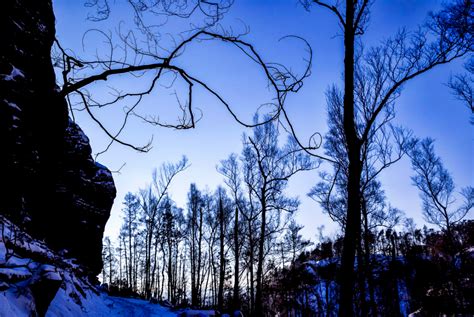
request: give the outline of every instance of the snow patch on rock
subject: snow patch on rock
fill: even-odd
[[[7,81],[15,81],[17,77],[24,78],[25,78],[25,76],[21,70],[12,65],[12,70],[10,74],[8,75],[3,75],[3,79]]]

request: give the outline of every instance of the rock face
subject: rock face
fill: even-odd
[[[53,8],[50,0],[27,1],[23,0],[5,0],[0,5],[0,27],[2,34],[0,45],[0,169],[2,188],[0,194],[0,213],[23,227],[34,236],[45,240],[48,245],[57,250],[68,250],[68,256],[77,258],[80,263],[89,269],[90,274],[98,274],[102,268],[101,253],[103,231],[116,193],[111,173],[107,168],[93,161],[88,139],[79,127],[69,119],[66,101],[59,94],[50,55],[55,33]]]
[[[126,316],[175,317],[179,315],[169,309],[145,300],[114,297],[109,296],[89,278],[85,276],[84,267],[76,264],[74,260],[52,250],[43,242],[35,239],[0,215],[0,317],[29,317],[33,316],[62,317],[69,317],[92,316],[97,317]]]
[[[82,301],[89,300],[98,295],[98,291],[89,282],[80,266],[74,264],[72,259],[67,259],[51,250],[42,242],[34,239],[0,215],[0,316],[45,316],[53,300],[61,301],[61,299],[66,299],[67,303],[61,302],[61,313],[55,315],[64,316],[76,316],[80,314],[71,312],[76,310],[83,311]]]

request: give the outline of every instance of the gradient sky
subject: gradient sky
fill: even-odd
[[[243,38],[254,45],[266,61],[283,62],[297,70],[302,68],[305,55],[304,45],[294,40],[278,41],[284,35],[297,35],[306,39],[312,47],[314,55],[312,73],[299,93],[288,98],[287,106],[292,120],[303,140],[315,132],[325,133],[326,129],[325,89],[333,83],[341,84],[343,54],[342,41],[336,19],[326,10],[314,6],[309,13],[295,0],[237,0],[222,23],[242,31],[243,22],[251,31]],[[233,152],[240,153],[242,133],[247,130],[235,122],[221,104],[207,92],[196,91],[195,105],[203,110],[203,117],[194,130],[178,131],[147,126],[137,121],[130,124],[123,137],[129,142],[144,143],[153,135],[153,149],[144,155],[114,143],[109,151],[99,157],[98,161],[114,170],[126,163],[119,174],[114,174],[117,195],[105,234],[115,238],[119,231],[123,196],[129,191],[135,192],[150,182],[152,170],[167,161],[176,162],[185,154],[192,166],[177,177],[170,190],[171,197],[182,207],[186,207],[186,194],[192,181],[201,189],[209,188],[212,192],[222,181],[222,177],[216,170],[217,163]],[[451,74],[461,69],[462,63],[458,62],[451,65],[442,66],[407,84],[396,104],[397,115],[396,122],[412,130],[417,137],[434,137],[436,151],[442,158],[446,168],[451,171],[458,189],[474,183],[474,168],[473,125],[469,125],[469,110],[456,100],[445,85]],[[207,42],[194,45],[187,49],[180,62],[189,72],[205,81],[227,99],[235,110],[249,122],[259,104],[268,100],[269,96],[263,76],[255,66],[232,46]],[[369,28],[363,39],[368,47],[393,34],[401,27],[413,30],[418,24],[423,22],[428,12],[439,7],[441,1],[425,0],[381,0],[375,2],[371,11]],[[117,0],[111,20],[98,24],[87,21],[88,8],[83,7],[83,1],[71,0],[55,0],[54,5],[58,38],[63,46],[75,50],[80,57],[82,50],[81,42],[82,34],[90,28],[114,28],[117,21],[129,19],[131,13],[121,0]],[[390,204],[402,210],[420,225],[424,224],[421,214],[421,203],[417,191],[411,184],[410,162],[405,159],[383,173],[381,179]],[[333,234],[337,227],[306,194],[319,179],[317,170],[300,174],[291,179],[287,194],[299,196],[302,202],[297,217],[298,222],[304,225],[303,235],[314,240],[318,227],[324,225],[326,234]],[[102,150],[108,141],[103,132],[84,114],[78,113],[76,119],[90,139],[94,153]],[[156,96],[144,106],[165,116],[172,117],[176,108],[172,96],[167,92]],[[98,114],[109,128],[116,128],[122,109],[107,109]],[[172,33],[181,30],[188,22],[170,21],[163,30]],[[125,82],[131,87],[140,85],[140,80]],[[91,39],[88,48],[102,47]]]

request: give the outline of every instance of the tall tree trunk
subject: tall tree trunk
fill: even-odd
[[[250,282],[250,315],[253,316],[253,313],[255,309],[255,298],[254,293],[255,295],[254,284],[254,241],[252,237],[252,224],[250,220],[248,221],[249,239],[249,260]]]
[[[129,287],[132,288],[132,231],[130,218],[129,217],[128,230],[128,242],[129,256],[130,258],[128,264],[128,273]]]
[[[133,258],[135,259],[133,263],[134,263],[133,276],[133,287],[134,291],[138,291],[138,265],[139,261],[137,259],[137,242],[135,241],[133,248],[134,252],[133,250],[134,255]]]
[[[347,201],[347,208],[345,232],[343,243],[343,249],[341,262],[340,281],[339,316],[344,317],[349,316],[353,316],[353,304],[355,277],[354,264],[358,238],[360,234],[361,206],[360,205],[360,188],[361,170],[360,153],[361,145],[357,134],[354,114],[354,48],[355,42],[354,15],[354,2],[351,0],[346,0],[346,21],[344,29],[344,44],[345,48],[344,67],[344,110],[343,114],[344,128],[348,150],[348,154],[349,164],[348,168]]]
[[[155,238],[154,248],[153,263],[153,269],[152,269],[150,274],[151,276],[150,289],[153,289],[155,285],[155,274],[158,269],[159,271],[159,267],[157,259],[158,253],[158,243],[159,245],[158,233],[157,236]]]
[[[363,241],[364,239],[364,252],[365,274],[366,277],[370,299],[369,306],[371,310],[370,315],[373,316],[377,316],[378,314],[377,309],[377,305],[375,301],[375,294],[371,259],[370,257],[371,253],[369,237],[370,231],[368,221],[368,215],[366,207],[366,203],[364,199],[363,209],[364,225]]]
[[[204,277],[201,272],[202,270],[202,249],[203,227],[203,212],[202,208],[200,208],[199,213],[199,227],[198,232],[199,236],[198,241],[198,253],[197,274],[197,286],[196,284],[197,289],[196,300],[197,306],[201,306],[202,288],[202,280]]]
[[[263,307],[263,277],[264,255],[264,246],[266,231],[265,233],[266,225],[266,199],[265,201],[266,193],[262,188],[261,197],[261,206],[262,208],[261,225],[259,241],[258,259],[257,268],[257,273],[255,305],[255,312],[256,316],[264,316]]]
[[[172,250],[172,245],[170,239],[168,239],[168,285],[168,299],[173,305],[173,295],[172,297],[173,289],[173,285],[172,281],[173,277]]]
[[[224,289],[225,269],[225,263],[224,244],[225,234],[224,213],[222,201],[222,198],[220,198],[219,203],[219,231],[220,248],[219,252],[220,258],[219,275],[218,298],[218,309],[222,314],[224,297],[223,296]]]
[[[239,217],[239,212],[238,207],[235,208],[234,223],[234,230],[233,234],[234,242],[234,256],[235,260],[234,265],[234,277],[233,300],[234,310],[240,310],[240,305],[239,282],[239,233],[238,229]]]
[[[182,294],[183,300],[186,298],[187,294],[187,290],[186,273],[186,261],[185,252],[183,252],[182,259]]]
[[[110,246],[109,247],[109,264],[108,262],[109,266],[109,287],[113,286],[112,285],[112,252]]]
[[[197,302],[196,297],[197,299],[196,284],[196,256],[195,235],[195,215],[193,210],[193,213],[191,227],[191,234],[190,253],[190,257],[191,285],[191,305],[193,306],[197,306]]]
[[[122,250],[120,246],[119,251],[119,283],[118,281],[119,290],[122,286],[122,256]],[[122,244],[120,241],[120,245]]]
[[[360,316],[368,316],[368,308],[369,310],[368,303],[366,299],[366,284],[365,271],[367,264],[365,260],[362,243],[362,239],[359,239],[357,245],[357,269],[356,273],[358,278],[359,292],[359,296],[358,305],[360,313]]]
[[[131,284],[131,280],[128,278],[130,277],[129,272],[129,256],[127,253],[127,247],[125,239],[125,236],[124,239],[123,243],[124,247],[124,251],[125,269],[125,276],[127,283],[127,287],[129,288]]]
[[[165,275],[166,261],[165,250],[164,241],[161,245],[161,249],[163,256],[163,260],[161,272],[161,282],[160,293],[159,297],[161,298],[163,297],[163,293],[165,289]]]
[[[150,278],[151,268],[151,260],[152,246],[153,230],[154,224],[150,222],[149,226],[149,230],[147,238],[146,246],[147,246],[146,254],[145,269],[145,295],[146,299],[150,299],[151,293],[151,282]]]
[[[212,304],[214,307],[217,302],[217,287],[218,289],[216,277],[217,277],[217,270],[214,258],[214,242],[215,242],[213,237],[210,238],[211,241],[209,245],[208,255],[209,259],[209,275],[207,276],[211,276],[213,277],[211,283]],[[206,283],[205,289],[207,290],[207,285]]]

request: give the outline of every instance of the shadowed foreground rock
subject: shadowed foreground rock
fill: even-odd
[[[56,250],[66,250],[69,257],[76,257],[80,264],[86,267],[89,275],[98,275],[102,266],[101,253],[103,232],[116,193],[112,175],[107,168],[93,161],[88,139],[77,125],[68,118],[67,104],[59,94],[50,55],[55,34],[53,8],[50,0],[27,1],[23,0],[5,0],[0,5],[0,26],[2,33],[0,44],[0,150],[0,168],[2,186],[0,214],[5,216],[34,236],[45,240],[48,246]]]

